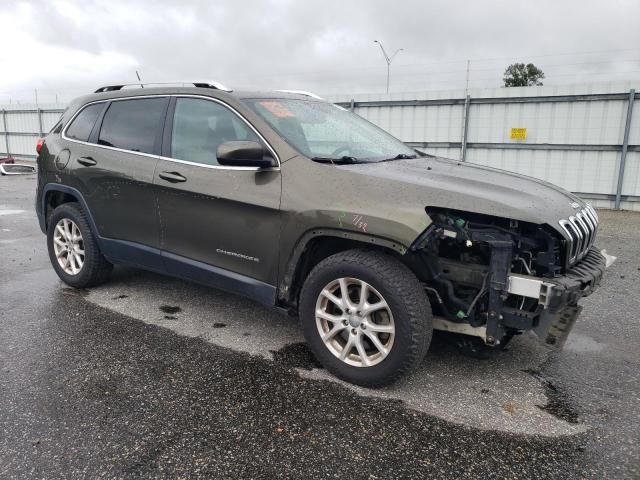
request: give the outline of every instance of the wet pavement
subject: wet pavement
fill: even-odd
[[[335,380],[319,367],[304,344],[294,319],[236,296],[134,269],[117,268],[109,284],[88,290],[73,290],[59,281],[49,264],[44,237],[39,231],[33,208],[35,177],[0,177],[0,478],[173,477],[262,478],[640,478],[640,244],[640,214],[603,212],[598,244],[619,257],[599,291],[583,302],[585,309],[564,351],[552,354],[527,335],[516,338],[507,350],[484,362],[462,357],[443,337],[437,337],[421,368],[404,382],[381,390],[361,389]]]

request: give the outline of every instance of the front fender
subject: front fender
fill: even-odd
[[[303,253],[311,241],[316,238],[323,237],[327,237],[344,239],[356,241],[364,245],[369,245],[387,248],[396,252],[401,255],[405,255],[408,246],[400,242],[390,239],[373,235],[363,232],[356,232],[343,229],[325,228],[310,229],[302,235],[298,240],[290,255],[285,267],[284,274],[282,275],[278,290],[278,297],[282,300],[286,300],[293,283],[296,270]]]

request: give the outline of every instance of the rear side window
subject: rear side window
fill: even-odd
[[[66,132],[66,136],[73,139],[87,142],[97,119],[105,106],[104,102],[96,104],[90,105],[82,110],[75,118],[70,125]]]
[[[105,114],[99,136],[98,144],[143,153],[154,153],[154,144],[162,124],[167,98],[152,98],[148,99],[125,100],[112,102]]]

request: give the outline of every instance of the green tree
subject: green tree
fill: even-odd
[[[526,65],[523,63],[514,63],[509,65],[505,71],[503,79],[505,87],[539,86],[543,85],[542,81],[545,77],[544,72],[531,63]]]

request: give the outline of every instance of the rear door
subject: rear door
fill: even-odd
[[[136,260],[135,250],[149,248],[159,249],[159,228],[158,211],[154,193],[153,180],[162,138],[162,131],[169,99],[165,97],[150,97],[112,100],[101,105],[100,115],[86,143],[74,137],[74,125],[73,121],[65,134],[75,144],[72,149],[71,163],[77,188],[81,191],[93,216],[99,235],[104,238],[110,255],[125,261]],[[85,110],[96,108],[90,104]],[[146,261],[133,261],[145,265]]]
[[[251,167],[227,167],[217,164],[216,149],[223,142],[237,140],[252,140],[267,145],[254,128],[235,111],[222,102],[204,98],[178,97],[173,99],[167,119],[163,155],[158,164],[155,177],[161,221],[161,243],[167,269],[176,275],[193,277],[221,288],[246,294],[267,302],[271,301],[265,285],[276,285],[278,245],[280,230],[280,215],[281,176],[279,168],[261,170]],[[255,286],[244,292],[243,282]],[[221,284],[211,280],[216,276],[221,277]]]

